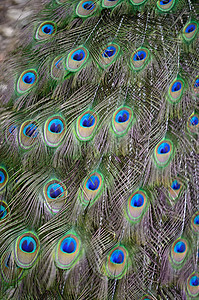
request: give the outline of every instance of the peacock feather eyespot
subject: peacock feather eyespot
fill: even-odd
[[[120,1],[121,3],[121,0],[102,0],[102,7],[107,8],[112,8],[116,6]]]
[[[29,70],[24,71],[20,76],[17,82],[17,92],[20,94],[26,93],[27,92],[35,85],[38,80],[38,76],[36,70],[32,69],[27,69]]]
[[[80,1],[76,8],[76,14],[81,17],[89,17],[96,11],[97,7],[96,1],[93,1],[84,0]]]
[[[14,260],[12,252],[6,251],[8,252],[4,252],[1,258],[1,274],[5,282],[11,284],[19,280],[21,277],[23,273],[23,269],[17,266]]]
[[[127,214],[129,221],[135,222],[139,222],[143,216],[146,211],[147,203],[147,195],[144,191],[139,189],[131,194],[132,195],[128,198],[127,207]]]
[[[175,3],[175,0],[158,0],[157,3],[157,5],[158,9],[164,12],[166,12],[170,11],[173,7]]]
[[[89,53],[87,49],[83,46],[81,46],[71,51],[68,55],[66,59],[66,69],[71,72],[76,72],[80,70],[84,65],[88,59],[89,57]]]
[[[77,261],[78,257],[79,258],[81,246],[81,241],[79,237],[76,234],[72,233],[68,233],[59,240],[55,249],[55,263],[58,268],[63,269],[68,269],[72,267]]]
[[[24,269],[29,268],[31,268],[35,262],[38,256],[40,248],[40,243],[38,238],[37,235],[32,232],[28,231],[18,237],[15,243],[14,254],[15,260],[17,265],[22,268]]]
[[[122,106],[115,111],[112,118],[112,126],[115,134],[119,136],[121,136],[125,134],[129,128],[132,122],[133,118],[133,112],[131,108],[126,106]]]
[[[66,73],[64,65],[64,58],[60,55],[56,57],[53,61],[51,67],[51,76],[52,78],[57,80],[63,78],[63,77],[65,74]]]
[[[117,58],[120,51],[120,46],[115,43],[110,43],[112,44],[109,44],[101,51],[99,59],[99,64],[103,67],[105,68],[111,65],[116,59]]]
[[[13,133],[17,127],[14,125],[10,125],[8,129],[9,133],[13,135]]]
[[[154,300],[154,298],[152,298],[152,297],[148,295],[144,295],[141,299],[142,300]]]
[[[166,139],[164,139],[156,145],[154,153],[154,158],[157,165],[157,166],[161,167],[165,167],[170,161],[173,153],[173,144],[170,140]]]
[[[6,202],[2,201],[0,201],[0,224],[7,220],[7,218],[8,218],[10,214],[10,210],[8,204]]]
[[[130,0],[130,1],[132,4],[138,6],[136,5],[141,5],[145,3],[145,2],[149,0]]]
[[[56,179],[52,179],[45,184],[43,190],[44,197],[46,201],[46,204],[49,210],[54,214],[55,214],[62,208],[66,201],[67,193],[66,186],[58,180]]]
[[[198,117],[197,116],[193,116],[190,121],[193,126],[199,125],[198,124]]]
[[[142,48],[138,48],[136,51],[135,50],[131,56],[131,58],[130,62],[133,69],[133,70],[138,71],[143,69],[149,61],[150,53],[148,49],[143,47]]]
[[[36,39],[39,40],[45,40],[50,38],[55,35],[55,34],[57,30],[57,28],[55,23],[50,21],[46,21],[39,25],[39,26],[36,31]]]
[[[66,132],[66,124],[65,119],[58,115],[48,118],[44,125],[44,139],[48,146],[52,147],[56,147],[60,144],[64,137]]]
[[[187,123],[187,127],[189,131],[190,132],[196,134],[198,134],[199,130],[199,116],[196,112],[195,114],[193,113],[189,118]]]
[[[5,136],[6,134],[6,139],[8,143],[10,143],[15,140],[17,131],[17,125],[13,122],[14,123],[10,123],[6,128],[6,132]]]
[[[187,282],[187,290],[189,295],[193,297],[195,297],[199,295],[199,274],[195,272],[193,273],[188,277]]]
[[[101,193],[103,187],[104,179],[102,174],[98,172],[93,172],[87,176],[83,183],[83,187],[81,193],[81,199],[83,204],[86,205],[90,204],[91,205],[97,200]]]
[[[172,244],[171,251],[171,258],[174,265],[179,265],[183,263],[187,255],[188,251],[188,244],[186,240],[181,238],[179,238]]]
[[[169,88],[169,99],[171,103],[175,103],[179,101],[182,96],[184,88],[184,81],[181,79],[175,79],[171,84]]]
[[[191,226],[192,230],[196,233],[199,233],[199,211],[198,211],[192,216],[191,221]]]
[[[193,89],[195,93],[195,94],[199,94],[199,76],[198,74],[194,80],[193,85]]]
[[[183,29],[183,37],[185,41],[190,42],[194,39],[198,31],[198,23],[193,21],[194,22],[190,22],[186,25],[185,26]]]
[[[6,170],[3,166],[0,166],[0,191],[5,187],[8,181],[8,174]]]
[[[92,139],[97,127],[98,121],[98,117],[96,113],[90,110],[88,110],[79,116],[76,123],[76,131],[78,139],[82,140],[83,141],[87,141],[91,139]]]
[[[37,123],[34,121],[25,121],[21,126],[19,132],[19,142],[21,147],[25,149],[28,149],[32,147],[36,141],[37,140],[38,132],[39,134]]]
[[[176,200],[179,196],[181,192],[183,186],[182,182],[178,179],[174,179],[171,184],[169,188],[169,195],[172,200]]]
[[[123,246],[116,246],[110,251],[107,257],[106,266],[106,272],[108,277],[113,278],[120,278],[124,275],[127,268],[128,254],[128,253],[125,247]]]

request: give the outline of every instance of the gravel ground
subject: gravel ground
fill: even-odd
[[[31,1],[25,0],[1,0],[0,3],[0,60],[1,62],[5,60],[6,54],[10,51],[15,47],[17,41],[16,37],[22,28],[26,23],[27,22],[26,18],[31,15],[30,2]]]
[[[0,92],[1,94],[6,87],[6,74],[4,74],[4,67],[5,61],[8,56],[8,53],[16,47],[17,43],[17,37],[22,30],[24,25],[26,25],[28,21],[28,17],[31,15],[32,11],[31,9],[33,2],[29,0],[0,0],[0,70],[1,68],[0,77]]]

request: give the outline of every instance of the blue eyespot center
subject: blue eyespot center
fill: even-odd
[[[35,240],[31,237],[23,237],[20,242],[20,249],[25,252],[30,253],[34,252],[36,249],[36,244]]]
[[[91,10],[94,9],[95,5],[93,1],[87,1],[83,3],[82,6],[83,8],[87,10]]]
[[[134,61],[140,61],[145,59],[146,57],[146,52],[142,50],[137,51],[134,55],[133,58]]]
[[[194,224],[199,225],[199,215],[197,215],[194,219]]]
[[[190,33],[194,31],[196,28],[195,24],[191,24],[187,26],[185,30],[186,33]]]
[[[118,264],[122,264],[124,261],[124,255],[123,251],[119,250],[121,249],[117,249],[111,254],[110,261],[113,263]]]
[[[169,152],[170,150],[170,145],[168,143],[164,142],[160,145],[159,144],[158,150],[158,154],[165,154]]]
[[[32,72],[27,72],[27,73],[23,75],[22,79],[25,84],[33,84],[35,82],[36,78],[35,74]]]
[[[82,61],[85,57],[85,53],[82,49],[78,49],[80,50],[77,50],[72,54],[71,59],[75,60],[76,61]]]
[[[199,286],[199,278],[197,276],[193,276],[190,280],[190,285],[193,286]]]
[[[63,192],[64,194],[64,190],[63,188],[60,184],[56,183],[52,183],[54,184],[50,184],[47,190],[48,197],[52,199],[55,199],[61,196],[62,196]]]
[[[49,131],[56,134],[59,133],[61,133],[63,131],[64,127],[63,122],[61,120],[57,119],[52,119],[54,120],[51,120],[48,126]]]
[[[118,123],[123,123],[127,121],[128,121],[130,116],[128,111],[126,110],[121,110],[116,114],[115,121]]]
[[[5,218],[7,214],[7,212],[6,208],[2,205],[0,205],[0,218],[1,220]]]
[[[3,183],[5,180],[5,175],[1,170],[0,172],[0,183]]]
[[[181,82],[177,81],[174,83],[173,82],[172,89],[171,87],[172,92],[176,92],[180,90],[182,86]]]
[[[99,179],[96,175],[92,175],[87,181],[86,186],[87,189],[94,191],[98,189],[100,184],[100,180]]]
[[[191,125],[194,126],[198,125],[199,121],[199,120],[197,116],[193,116],[190,120]]]
[[[102,56],[107,58],[110,57],[114,56],[116,52],[116,48],[113,46],[108,46],[104,51],[102,55]]]
[[[62,65],[61,62],[63,58],[61,58],[55,63],[55,67],[60,70],[62,69]]]
[[[184,253],[186,249],[186,246],[184,242],[180,241],[176,243],[174,247],[174,251],[177,253]]]
[[[70,254],[75,252],[77,247],[77,244],[74,238],[70,237],[68,237],[64,239],[61,244],[61,251],[66,253]]]
[[[134,207],[140,207],[142,206],[144,202],[144,198],[143,195],[139,194],[136,194],[132,197],[131,202],[131,206]]]
[[[95,117],[92,115],[88,113],[86,114],[81,118],[80,122],[80,126],[85,127],[90,127],[94,125],[95,121]]]
[[[10,264],[11,254],[9,254],[5,262],[5,266],[8,268],[10,268]]]
[[[160,5],[165,5],[171,2],[173,0],[162,0],[161,2],[160,0]]]
[[[15,129],[16,129],[16,126],[12,125],[9,127],[9,130],[10,134],[13,134]]]
[[[42,32],[46,34],[52,34],[54,31],[54,26],[50,24],[46,24],[42,26]]]
[[[35,124],[29,124],[25,126],[23,130],[24,135],[31,138],[36,138],[38,134],[37,127]]]
[[[175,180],[173,181],[171,186],[173,190],[179,190],[181,185],[179,184],[177,180]]]
[[[195,88],[199,87],[199,79],[198,77],[195,81],[194,86]]]

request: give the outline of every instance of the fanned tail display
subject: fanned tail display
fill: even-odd
[[[29,23],[24,26],[17,49],[9,55],[6,71],[10,78],[0,102],[0,275],[0,299],[53,299],[112,300],[116,299],[135,300],[182,300],[199,299],[199,143],[199,0],[43,0],[35,2],[35,10]]]

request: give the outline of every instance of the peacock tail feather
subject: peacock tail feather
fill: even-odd
[[[139,300],[172,300],[199,299],[199,152],[198,144],[199,126],[199,0],[43,0],[35,2],[35,12],[21,34],[18,48],[10,54],[6,64],[6,71],[10,78],[7,88],[1,96],[0,117],[0,299],[53,299],[112,300],[116,299]]]

